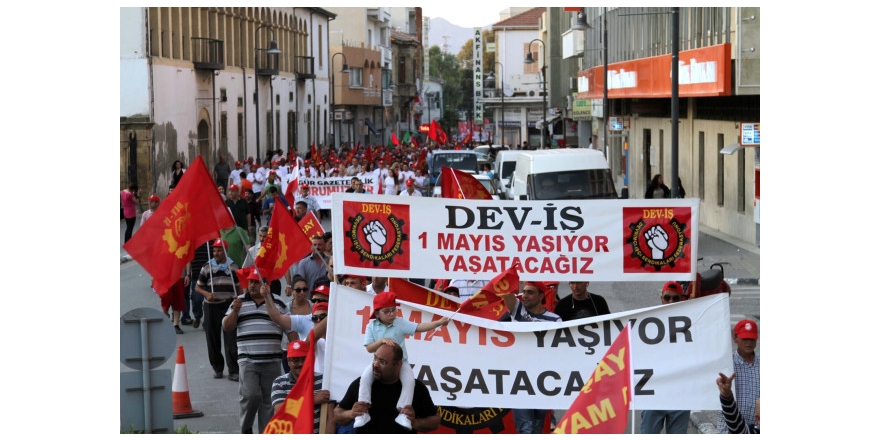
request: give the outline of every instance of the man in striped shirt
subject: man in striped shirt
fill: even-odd
[[[220,239],[215,239],[210,246],[213,257],[200,269],[195,289],[197,293],[205,298],[202,306],[204,318],[204,327],[207,344],[208,357],[214,372],[214,378],[223,378],[224,358],[224,352],[226,357],[225,361],[229,374],[228,379],[232,381],[238,381],[237,347],[235,331],[222,331],[222,320],[237,293],[234,278],[234,272],[240,268],[231,259],[227,258],[226,249],[229,243]],[[221,335],[224,343],[221,350]]]
[[[246,434],[253,432],[253,424],[255,416],[258,420],[259,434],[263,432],[273,413],[271,395],[273,382],[282,372],[280,362],[283,356],[281,346],[283,329],[271,319],[267,310],[267,296],[271,295],[269,285],[253,272],[248,278],[247,294],[237,296],[233,301],[223,320],[223,331],[236,331],[240,377],[240,411],[241,433]],[[275,295],[271,300],[280,313],[287,314],[287,307],[279,296]]]

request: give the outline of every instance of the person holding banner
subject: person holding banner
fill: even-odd
[[[402,396],[402,369],[408,365],[404,359],[404,351],[400,345],[381,344],[375,352],[371,368],[372,394],[375,398],[371,404],[363,401],[357,401],[361,377],[352,382],[342,399],[334,410],[335,421],[337,425],[346,425],[356,418],[366,415],[370,417],[370,422],[357,429],[357,433],[390,433],[413,434],[436,430],[440,423],[440,416],[426,386],[419,380],[414,380],[414,394],[412,398],[412,405],[407,405],[400,411],[396,406],[398,395]],[[405,416],[412,428],[407,429],[395,422],[401,415]]]
[[[609,308],[605,299],[599,295],[588,292],[589,282],[585,281],[572,281],[568,283],[572,294],[562,299],[556,305],[554,312],[560,316],[563,321],[567,321],[584,318],[610,314]]]
[[[640,432],[643,434],[660,434],[665,427],[665,434],[687,434],[688,427],[690,419],[690,410],[645,410],[641,412],[641,419]],[[665,305],[676,303],[687,298],[683,293],[682,286],[676,281],[669,281],[663,287],[661,291],[660,302]]]
[[[734,373],[736,377],[735,385],[735,394],[738,400],[739,411],[747,425],[754,425],[756,421],[756,402],[760,396],[760,357],[756,351],[758,332],[757,323],[751,320],[745,319],[740,321],[735,325],[733,333],[733,341],[736,346],[733,356]],[[719,412],[716,424],[719,434],[729,433],[722,414]]]
[[[412,404],[414,388],[414,376],[406,355],[405,336],[434,329],[449,324],[449,317],[444,317],[432,322],[416,324],[397,316],[397,298],[395,293],[389,291],[376,295],[373,300],[373,310],[372,319],[366,326],[364,345],[369,353],[376,353],[379,348],[384,345],[399,345],[403,351],[403,362],[399,372],[399,377],[402,384],[402,389],[397,404],[397,408],[400,412],[394,421],[408,430],[412,429],[411,421],[405,414],[404,409]],[[371,363],[364,371],[360,380],[358,395],[358,402],[371,403],[371,393],[375,367]],[[360,428],[367,424],[371,418],[370,413],[365,413],[355,418],[354,428]]]
[[[547,309],[544,305],[544,296],[548,289],[543,283],[528,281],[524,286],[521,300],[517,300],[513,294],[504,295],[503,299],[513,321],[522,322],[537,322],[544,321],[557,322],[562,321],[560,316]],[[546,409],[515,409],[513,411],[516,428],[519,434],[542,434],[545,418],[547,413]]]

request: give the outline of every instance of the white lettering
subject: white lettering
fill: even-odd
[[[711,83],[716,82],[717,74],[715,61],[703,62],[699,62],[695,59],[691,59],[689,65],[679,60],[679,84],[688,84]]]

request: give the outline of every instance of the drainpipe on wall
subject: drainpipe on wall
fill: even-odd
[[[243,62],[241,68],[242,72],[243,94],[243,104],[242,106],[244,111],[243,124],[244,136],[242,136],[244,143],[246,155],[249,156],[247,131],[248,125],[247,111],[248,107],[246,98],[247,92],[247,79],[245,61],[246,60],[244,52],[245,50],[243,44],[239,44],[241,54],[240,58]],[[239,35],[244,35],[244,17],[241,12],[243,7],[237,8],[240,25]]]

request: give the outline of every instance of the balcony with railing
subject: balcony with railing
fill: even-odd
[[[257,75],[264,76],[269,76],[278,75],[279,71],[279,54],[268,53],[268,49],[257,49],[256,65],[255,68]]]
[[[296,75],[297,80],[301,80],[312,79],[316,77],[314,67],[314,57],[300,56],[296,56],[294,59],[294,72]]]
[[[192,37],[192,56],[193,64],[195,69],[215,70],[221,70],[225,68],[224,55],[224,41],[212,38]]]

